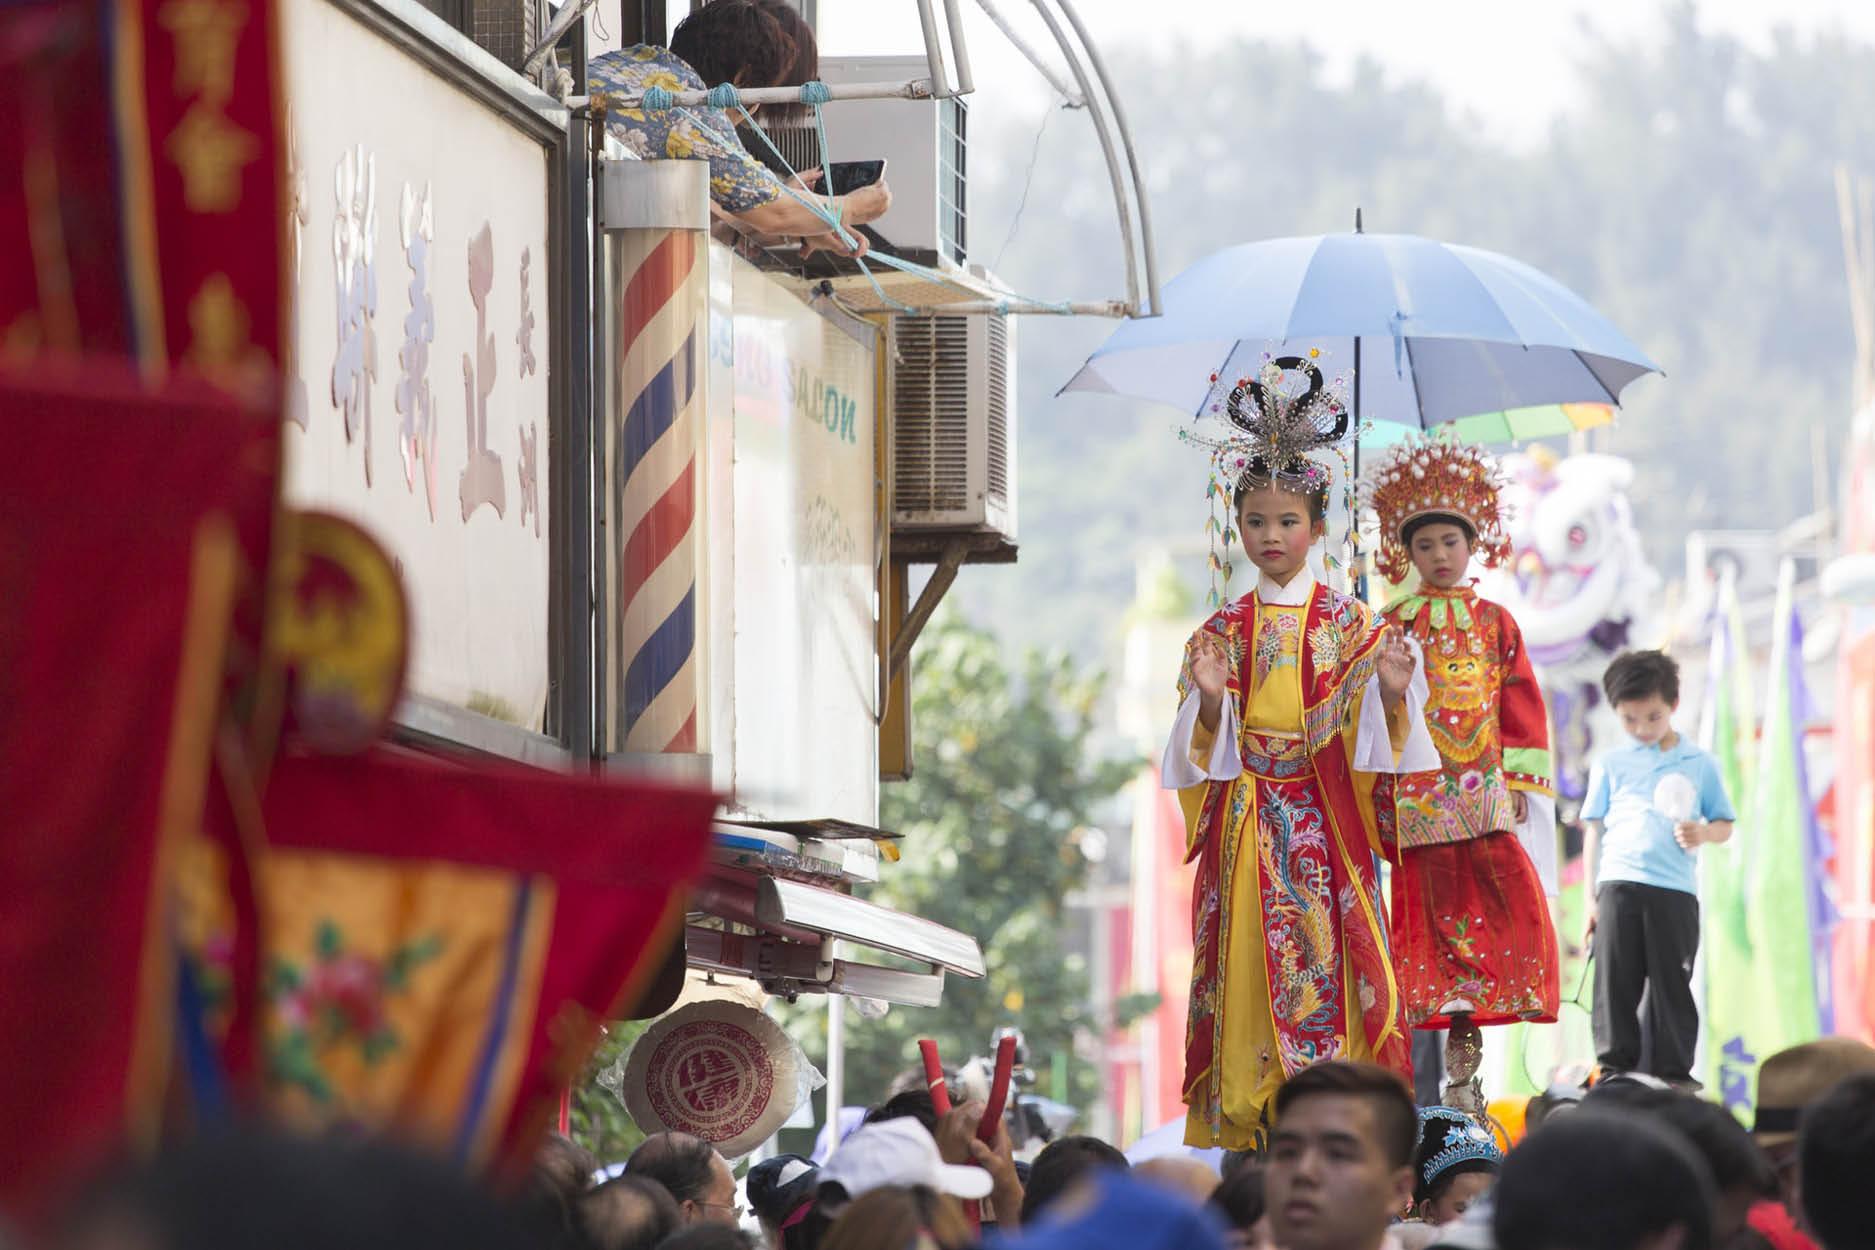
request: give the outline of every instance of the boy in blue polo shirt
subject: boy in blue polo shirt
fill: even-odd
[[[1593,1027],[1602,1073],[1643,1071],[1684,1089],[1698,1088],[1691,1075],[1700,1020],[1690,984],[1700,935],[1695,853],[1700,845],[1722,843],[1730,839],[1735,815],[1712,755],[1686,741],[1671,725],[1679,694],[1678,665],[1661,651],[1641,651],[1619,655],[1604,673],[1603,688],[1631,742],[1597,760],[1581,815],[1586,829],[1584,860],[1590,894],[1597,902],[1588,927],[1596,958]]]

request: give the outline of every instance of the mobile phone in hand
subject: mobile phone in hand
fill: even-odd
[[[824,192],[832,196],[840,196],[881,181],[887,162],[883,159],[871,160],[832,162],[827,172],[827,179]]]

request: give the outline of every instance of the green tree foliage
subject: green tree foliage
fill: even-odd
[[[576,1085],[569,1116],[572,1138],[591,1152],[604,1164],[623,1161],[645,1137],[632,1120],[621,1099],[601,1079],[601,1075],[613,1068],[649,1026],[649,1020],[611,1023]]]
[[[915,776],[882,792],[882,823],[904,834],[902,861],[882,868],[882,881],[867,898],[974,935],[985,952],[989,975],[982,981],[949,978],[938,1009],[895,1008],[877,1021],[847,1016],[847,1102],[877,1101],[898,1074],[917,1063],[916,1039],[933,1036],[949,1064],[986,1052],[996,1029],[1013,1023],[1025,1030],[1034,1066],[1045,1072],[1056,1053],[1072,1056],[1076,1033],[1093,1026],[1086,962],[1068,951],[1066,898],[1085,883],[1089,868],[1079,840],[1102,806],[1135,774],[1135,763],[1095,758],[1089,746],[1104,682],[1065,655],[1029,652],[1013,672],[993,636],[942,612],[925,631],[913,657]],[[808,1049],[824,1056],[824,1004],[806,999],[792,1014],[795,1036],[813,1037]],[[1097,1073],[1070,1063],[1071,1092],[1084,1103],[1097,1093]]]
[[[1761,53],[1701,28],[1695,4],[1663,3],[1654,29],[1635,41],[1596,45],[1578,68],[1578,102],[1532,151],[1507,151],[1425,85],[1387,79],[1376,65],[1357,66],[1348,82],[1331,81],[1319,58],[1290,43],[1215,40],[1163,55],[1127,51],[1114,65],[1147,163],[1163,272],[1169,277],[1208,253],[1243,240],[1348,230],[1358,204],[1370,230],[1420,234],[1507,252],[1553,274],[1605,312],[1664,367],[1667,378],[1638,381],[1605,449],[1636,461],[1635,507],[1654,559],[1673,577],[1689,528],[1776,528],[1812,509],[1812,436],[1819,428],[1832,455],[1848,425],[1852,350],[1833,178],[1837,162],[1875,174],[1875,49],[1830,34],[1802,42],[1786,34]],[[1181,417],[1169,408],[1055,392],[1112,328],[1094,319],[1023,318],[1019,362],[1023,534],[1020,566],[974,570],[959,589],[967,608],[1017,645],[1042,638],[1100,656],[1117,643],[1119,614],[1130,598],[1137,543],[1202,540],[1202,463],[1171,436]],[[1106,297],[1123,289],[1106,170],[1079,114],[1049,125],[1022,225],[1000,269],[1017,290],[1056,297]],[[1020,194],[1037,117],[990,141],[1009,159],[973,163],[978,222],[997,245]],[[1205,581],[1193,555],[1188,580]]]

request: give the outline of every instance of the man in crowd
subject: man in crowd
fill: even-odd
[[[1417,1113],[1410,1093],[1400,1078],[1386,1069],[1361,1063],[1331,1062],[1304,1069],[1285,1082],[1274,1102],[1276,1117],[1265,1175],[1267,1206],[1277,1244],[1288,1250],[1380,1250],[1390,1244],[1389,1229],[1395,1214],[1404,1210],[1414,1190],[1411,1162],[1417,1139]]]
[[[1036,1157],[1024,1195],[1020,1213],[1021,1223],[1025,1226],[1033,1222],[1052,1203],[1073,1186],[1091,1176],[1106,1172],[1124,1173],[1130,1169],[1125,1155],[1108,1143],[1089,1136],[1069,1136],[1050,1142]]]
[[[742,1211],[736,1200],[736,1183],[729,1166],[708,1142],[686,1133],[669,1132],[652,1135],[630,1156],[624,1173],[657,1182],[678,1202],[685,1224],[714,1223],[738,1226]]]
[[[1642,1116],[1585,1109],[1545,1123],[1507,1156],[1494,1196],[1494,1229],[1498,1250],[1711,1250],[1714,1188],[1707,1166],[1681,1135]]]
[[[1843,1080],[1858,1073],[1875,1072],[1875,1048],[1848,1038],[1827,1038],[1774,1053],[1762,1063],[1758,1075],[1754,1136],[1777,1173],[1782,1200],[1763,1202],[1751,1210],[1749,1225],[1773,1246],[1805,1250],[1814,1245],[1803,1233],[1799,1196],[1798,1133],[1805,1110]]]
[[[1809,1107],[1803,1119],[1798,1149],[1802,1209],[1812,1233],[1826,1250],[1858,1250],[1875,1245],[1875,1211],[1867,1192],[1871,1176],[1875,1176],[1875,1073],[1864,1073],[1847,1078]]]
[[[649,1250],[662,1242],[682,1226],[683,1215],[675,1200],[657,1183],[641,1175],[621,1175],[579,1195],[575,1201],[573,1225],[582,1243],[593,1250]]]
[[[1746,1227],[1749,1210],[1777,1194],[1776,1178],[1767,1159],[1735,1117],[1717,1104],[1665,1088],[1653,1089],[1634,1082],[1612,1083],[1597,1086],[1582,1102],[1583,1110],[1634,1115],[1676,1132],[1705,1162],[1714,1185],[1712,1232],[1714,1246],[1727,1247]]]

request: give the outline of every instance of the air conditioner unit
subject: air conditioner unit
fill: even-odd
[[[833,102],[823,107],[828,149],[834,161],[887,159],[886,180],[893,193],[892,210],[870,225],[893,254],[933,267],[941,260],[963,266],[967,256],[967,105],[962,98],[942,100],[878,100]],[[820,79],[831,85],[859,82],[899,82],[930,77],[927,62],[921,56],[887,57],[822,57],[819,62]],[[809,124],[764,129],[790,167],[800,170],[818,166],[822,159],[817,131]],[[759,138],[744,140],[753,154],[773,158]]]
[[[895,531],[989,534],[1014,542],[1016,534],[1015,438],[1016,434],[1014,320],[1000,315],[894,316],[893,489]]]

